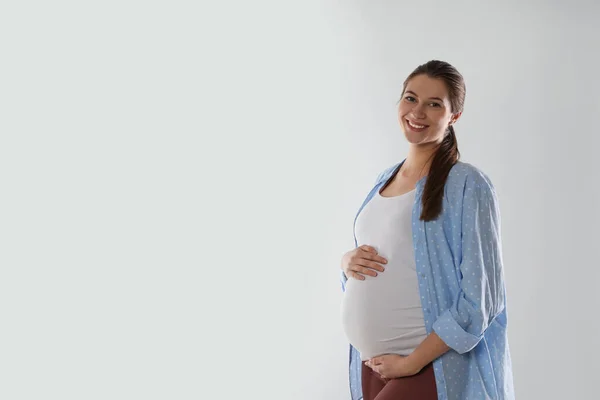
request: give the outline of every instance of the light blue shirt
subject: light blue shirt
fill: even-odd
[[[495,190],[489,178],[482,172],[470,164],[459,162],[452,167],[445,185],[442,214],[435,220],[428,222],[419,220],[422,208],[421,200],[426,178],[418,180],[412,214],[412,230],[419,289],[427,334],[434,330],[451,349],[433,362],[439,400],[478,400],[493,399],[514,400],[512,368],[507,336],[506,293],[504,279],[500,227],[500,213]],[[362,400],[360,353],[350,344],[349,378],[352,400]],[[356,218],[373,196],[400,168],[402,162],[383,171],[357,213]],[[342,272],[341,277],[344,292],[347,278]]]

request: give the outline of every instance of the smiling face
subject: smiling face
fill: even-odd
[[[447,87],[443,80],[431,78],[426,75],[422,74],[414,77],[408,82],[398,107],[398,121],[409,143],[419,145],[440,143],[443,139],[448,126],[460,117],[460,113],[453,114]]]

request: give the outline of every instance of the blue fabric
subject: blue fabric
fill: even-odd
[[[421,202],[426,176],[417,183],[412,215],[413,241],[422,307],[427,332],[435,331],[451,349],[433,362],[439,400],[472,400],[495,399],[510,400],[515,398],[513,384],[512,367],[507,337],[507,317],[500,228],[500,213],[495,189],[489,178],[481,171],[468,163],[458,162],[450,171],[445,187],[442,213],[435,221],[425,222],[419,219],[422,209]],[[350,344],[349,365],[349,380],[352,400],[362,400],[360,353]],[[383,171],[361,206],[354,220],[377,191],[398,171],[404,161]],[[342,271],[341,281],[344,292],[347,279]]]

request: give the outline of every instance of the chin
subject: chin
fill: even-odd
[[[411,144],[422,144],[427,142],[427,137],[421,136],[412,132],[408,132],[404,131],[404,136],[407,142]]]
[[[440,141],[443,137],[442,135],[439,139],[428,134],[426,135],[421,134],[407,130],[403,125],[402,129],[405,138],[408,143],[415,145],[431,145],[436,143]]]

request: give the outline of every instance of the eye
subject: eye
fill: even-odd
[[[431,103],[429,104],[433,107],[440,107],[442,106],[438,103],[437,103],[433,102],[435,103]]]
[[[416,99],[414,97],[410,96],[406,96],[405,99],[406,100],[410,102],[414,102]]]

